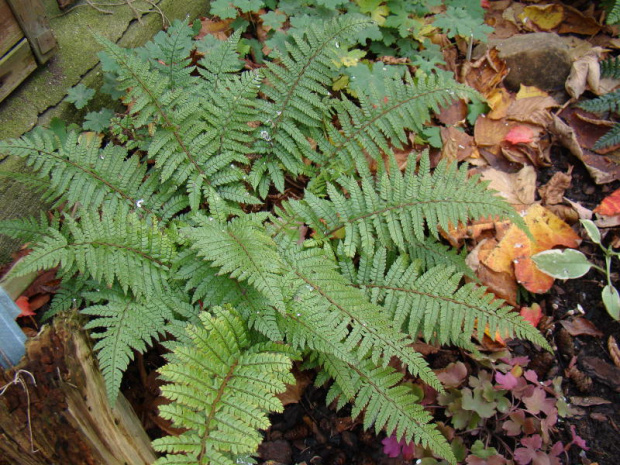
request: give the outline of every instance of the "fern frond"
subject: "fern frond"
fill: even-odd
[[[397,438],[415,442],[423,447],[428,447],[436,454],[446,459],[452,464],[456,464],[456,459],[446,439],[432,422],[432,416],[424,408],[408,386],[401,383],[403,375],[390,366],[378,367],[368,361],[346,367],[340,363],[335,364],[347,386],[342,386],[334,375],[335,382],[330,389],[327,401],[338,398],[340,407],[350,400],[353,405],[351,415],[354,419],[363,413],[365,430],[373,426],[377,433],[384,429],[390,434],[395,434]],[[353,387],[354,396],[349,397],[344,394]],[[349,371],[347,375],[342,374],[343,369]],[[322,365],[327,368],[330,366],[323,361]]]
[[[363,289],[371,302],[384,307],[396,326],[414,336],[421,333],[426,340],[442,344],[469,345],[469,340],[477,331],[479,339],[483,336],[483,331],[488,328],[490,334],[495,335],[497,331],[502,337],[516,336],[530,340],[549,349],[548,344],[540,332],[510,308],[483,288],[471,283],[460,286],[462,275],[449,266],[437,266],[421,274],[417,263],[408,264],[405,256],[401,256],[391,263],[387,262],[387,250],[379,249],[372,255],[362,254],[353,283]]]
[[[43,212],[41,212],[38,219],[34,217],[27,217],[14,219],[0,220],[0,234],[16,239],[18,239],[25,243],[39,240],[47,234],[49,228],[57,230],[59,226],[58,215],[54,215],[51,222]]]
[[[35,175],[49,183],[46,196],[54,200],[57,205],[67,202],[71,205],[78,205],[88,210],[98,209],[104,202],[114,199],[122,199],[128,206],[135,207],[141,199],[153,195],[154,190],[160,186],[151,185],[147,188],[143,183],[146,173],[146,164],[141,162],[137,156],[128,156],[127,151],[120,147],[109,144],[101,150],[98,140],[90,140],[73,132],[68,134],[64,143],[59,147],[54,134],[50,131],[39,131],[12,141],[0,141],[0,151],[25,159],[28,165],[35,171]],[[161,213],[157,211],[159,205],[140,204],[143,212],[161,218]]]
[[[284,311],[282,292],[278,282],[282,265],[273,241],[264,231],[263,227],[248,214],[245,218],[236,218],[224,225],[213,218],[199,220],[199,226],[194,228],[186,228],[181,231],[191,242],[191,247],[197,254],[210,262],[221,271],[217,274],[226,274],[239,281],[247,281],[270,300],[271,304],[280,310]]]
[[[598,140],[593,147],[596,150],[602,149],[620,144],[620,123],[616,123]]]
[[[312,157],[308,128],[318,128],[327,114],[322,98],[328,93],[326,86],[331,85],[334,65],[332,59],[336,58],[336,52],[341,43],[349,42],[355,33],[373,24],[368,18],[346,15],[320,25],[313,25],[308,28],[305,35],[292,35],[291,42],[286,44],[286,51],[277,62],[269,62],[265,71],[266,84],[261,91],[272,101],[261,103],[262,111],[267,120],[259,130],[262,137],[254,147],[259,157],[250,174],[250,180],[254,188],[259,188],[259,194],[264,197],[271,182],[280,191],[284,191],[284,170],[294,175],[302,173],[304,169],[304,157]]]
[[[601,76],[616,79],[620,79],[620,57],[610,57],[600,62]],[[619,13],[618,17],[620,20],[620,4],[618,7],[619,11],[617,12]]]
[[[166,31],[161,31],[156,34],[151,41],[135,51],[139,54],[144,54],[150,61],[152,66],[168,78],[169,88],[181,87],[185,85],[191,80],[190,75],[192,70],[189,66],[191,62],[190,52],[195,46],[193,39],[194,32],[187,22],[175,19]]]
[[[338,161],[344,166],[356,167],[363,172],[367,162],[365,156],[381,162],[383,153],[391,153],[392,147],[401,148],[408,144],[408,135],[406,130],[421,132],[424,124],[430,120],[432,111],[438,112],[441,106],[447,106],[453,101],[460,98],[473,99],[477,94],[471,87],[459,84],[445,74],[424,74],[414,78],[406,71],[404,86],[400,76],[387,72],[384,81],[385,90],[380,93],[386,96],[381,98],[370,88],[368,93],[358,92],[359,106],[344,96],[334,104],[334,111],[342,128],[328,125],[327,130],[329,145],[321,147],[323,152],[317,162],[324,166]]]
[[[285,383],[294,384],[294,378],[290,372],[292,359],[297,357],[290,348],[281,344],[253,342],[241,318],[232,310],[214,309],[214,317],[204,312],[200,317],[201,325],[188,327],[189,343],[176,346],[173,353],[168,356],[169,362],[160,371],[162,378],[170,383],[161,388],[162,394],[173,402],[160,406],[160,416],[172,420],[175,427],[188,430],[176,437],[169,436],[153,441],[153,448],[168,455],[158,460],[155,464],[190,463],[205,465],[218,464],[232,465],[236,463],[236,456],[254,453],[262,440],[259,430],[269,427],[268,412],[282,411],[282,405],[275,394],[285,391]]]
[[[198,50],[206,55],[199,61],[198,71],[206,80],[213,84],[213,89],[217,88],[217,84],[220,79],[231,76],[240,71],[243,67],[243,62],[239,57],[237,50],[238,44],[241,37],[242,28],[235,31],[226,41],[219,41],[214,45],[206,42],[209,38],[208,34],[202,41],[198,43]]]
[[[606,22],[608,24],[616,24],[620,23],[620,1],[618,0],[612,0],[613,2],[608,12]]]
[[[166,323],[174,318],[172,309],[162,301],[154,299],[149,301],[139,301],[122,293],[118,290],[110,289],[103,289],[98,292],[92,292],[84,293],[84,297],[97,304],[84,308],[81,312],[95,318],[90,320],[84,327],[88,329],[100,330],[90,334],[95,338],[99,339],[94,348],[106,386],[106,392],[111,405],[115,404],[119,392],[123,374],[129,363],[134,357],[134,351],[144,353],[153,340],[157,340],[166,331]]]
[[[184,185],[189,197],[189,202],[193,209],[197,209],[203,199],[207,201],[220,219],[239,212],[236,199],[239,189],[229,187],[242,181],[243,171],[231,162],[235,161],[245,163],[246,158],[232,152],[213,154],[206,148],[210,140],[202,135],[209,131],[208,113],[201,112],[201,95],[204,90],[197,81],[183,88],[170,90],[169,79],[158,71],[152,70],[148,62],[104,39],[98,39],[119,66],[119,86],[127,91],[127,95],[133,102],[130,113],[136,117],[136,125],[142,126],[152,122],[158,122],[157,128],[149,148],[149,157],[155,159],[161,181],[173,180],[176,186]],[[252,203],[252,198],[248,195],[245,203]]]
[[[411,159],[405,172],[383,173],[376,181],[368,177],[363,177],[360,186],[354,178],[343,178],[340,190],[333,185],[328,186],[329,199],[322,199],[308,193],[303,200],[287,202],[279,213],[282,219],[276,230],[276,234],[285,232],[290,235],[298,234],[298,223],[306,223],[313,231],[313,240],[320,242],[340,237],[346,254],[353,257],[358,250],[374,250],[376,244],[405,251],[409,242],[424,241],[427,224],[429,233],[435,238],[439,238],[437,225],[448,231],[450,224],[466,223],[470,219],[493,216],[508,218],[525,229],[524,221],[509,204],[486,189],[486,184],[477,182],[477,178],[469,179],[466,166],[461,167],[442,161],[431,175],[428,156],[423,155],[416,174],[416,164]],[[348,196],[342,195],[343,190],[348,192]]]
[[[311,315],[316,312],[328,321],[332,318],[330,314],[336,313],[338,319],[334,321],[334,328],[340,327],[340,322],[344,322],[351,328],[342,343],[348,353],[358,353],[361,358],[368,356],[377,364],[387,365],[392,357],[396,357],[406,365],[411,373],[437,389],[441,389],[441,385],[420,354],[412,350],[410,345],[413,341],[393,327],[391,322],[378,306],[371,304],[359,290],[354,288],[338,271],[335,263],[325,252],[318,248],[303,250],[288,241],[281,241],[279,252],[287,272],[283,281],[288,283],[297,282],[295,289],[300,289],[304,292],[309,291],[316,294],[319,305],[305,305],[307,299],[294,310],[295,314],[307,312]]]
[[[620,88],[613,91],[593,99],[584,101],[578,104],[579,107],[583,109],[594,113],[613,112],[618,112],[620,108]]]
[[[168,271],[175,251],[174,243],[154,225],[149,227],[134,214],[123,208],[112,208],[105,205],[101,212],[85,212],[77,219],[64,215],[63,220],[65,227],[59,231],[53,227],[49,227],[41,240],[33,248],[32,252],[17,264],[10,273],[19,276],[35,271],[53,268],[60,265],[68,275],[79,271],[104,285],[112,286],[116,281],[126,293],[129,289],[136,297],[163,294],[167,286]]]

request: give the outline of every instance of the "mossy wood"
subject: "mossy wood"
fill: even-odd
[[[51,463],[70,465],[92,465],[151,464],[155,459],[148,438],[130,405],[122,395],[118,397],[115,407],[111,408],[106,393],[104,381],[97,368],[87,335],[76,320],[63,318],[55,319],[53,326],[45,326],[37,337],[28,340],[25,356],[19,366],[7,371],[0,370],[0,386],[7,386],[0,398],[0,465],[47,465]]]

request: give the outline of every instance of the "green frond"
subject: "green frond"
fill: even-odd
[[[242,29],[238,29],[225,41],[218,41],[215,45],[206,42],[210,37],[207,35],[198,45],[198,50],[206,55],[199,61],[198,71],[205,79],[216,86],[218,81],[223,78],[226,78],[238,72],[243,68],[244,62],[240,59],[237,50],[238,44],[241,37]]]
[[[191,242],[191,247],[201,257],[211,262],[211,266],[218,267],[220,276],[225,274],[239,281],[246,281],[270,300],[271,304],[283,312],[284,306],[282,294],[278,281],[282,266],[273,241],[264,231],[264,228],[249,215],[245,217],[236,218],[224,225],[211,217],[207,219],[200,220],[200,226],[193,228],[186,228],[181,231]]]
[[[354,396],[350,398],[344,396],[345,391],[334,376],[335,381],[330,390],[328,400],[344,397],[342,404],[351,400],[353,407],[351,415],[354,419],[363,413],[365,430],[373,427],[377,433],[384,429],[390,434],[395,434],[397,438],[402,439],[408,442],[413,441],[423,447],[428,447],[436,454],[446,459],[450,464],[456,464],[456,459],[446,439],[432,422],[432,417],[419,402],[409,386],[402,384],[403,375],[390,366],[378,367],[367,361],[358,364],[347,366],[349,373],[343,377],[347,385],[344,389],[349,389],[353,386]],[[341,364],[337,364],[337,370],[342,371],[346,368]]]
[[[328,321],[336,314],[337,318],[333,320],[334,329],[340,328],[343,323],[350,328],[347,333],[339,332],[345,338],[341,342],[348,353],[358,353],[360,358],[370,357],[376,364],[387,365],[392,357],[396,357],[408,368],[411,373],[437,389],[442,389],[440,384],[422,356],[410,348],[413,341],[393,327],[392,323],[380,307],[369,302],[361,291],[355,288],[338,272],[336,263],[320,247],[304,250],[287,241],[282,241],[280,245],[279,253],[287,273],[283,280],[289,286],[295,286],[294,290],[301,300],[293,311],[293,315],[307,313],[311,315],[316,312]],[[309,299],[301,297],[309,292],[316,294],[318,305],[308,305]]]
[[[620,144],[620,123],[615,123],[610,130],[605,133],[595,144],[593,147],[596,150],[602,149]]]
[[[486,184],[477,182],[477,178],[469,179],[466,165],[460,168],[443,160],[431,174],[429,158],[424,154],[418,166],[411,159],[405,172],[383,173],[376,181],[368,177],[363,177],[360,185],[354,178],[343,178],[338,189],[335,185],[328,185],[329,199],[322,199],[307,192],[304,200],[287,202],[279,214],[282,218],[276,233],[298,234],[298,223],[305,223],[313,230],[313,241],[321,242],[336,238],[342,242],[346,255],[353,257],[358,250],[374,250],[376,244],[405,251],[408,243],[424,241],[427,230],[435,238],[439,238],[437,226],[447,231],[451,224],[466,223],[470,219],[493,216],[508,218],[525,229],[524,221],[509,204],[486,189]]]
[[[285,385],[295,383],[291,371],[291,359],[297,356],[287,345],[268,343],[253,343],[243,321],[234,311],[216,308],[213,316],[204,312],[200,317],[201,325],[187,327],[190,343],[176,346],[173,353],[168,356],[169,362],[160,371],[162,378],[170,383],[161,388],[162,394],[172,402],[160,407],[160,416],[172,421],[175,427],[187,430],[176,437],[170,436],[154,440],[153,448],[168,455],[158,460],[157,464],[179,463],[174,455],[185,455],[190,463],[205,465],[218,464],[234,465],[237,456],[254,453],[263,438],[259,431],[269,426],[268,413],[282,411],[282,405],[275,395],[285,390]]]
[[[254,188],[264,197],[271,182],[280,191],[284,191],[284,171],[296,176],[304,171],[304,158],[312,157],[312,149],[307,137],[311,135],[309,128],[319,128],[327,115],[327,109],[323,102],[323,97],[329,94],[327,87],[331,86],[337,49],[359,31],[373,24],[367,17],[345,15],[320,25],[313,25],[308,28],[305,35],[292,35],[286,46],[286,53],[282,54],[277,62],[268,62],[265,74],[267,85],[263,86],[262,91],[270,101],[260,103],[265,120],[259,130],[261,137],[255,145],[255,150],[259,157],[252,169],[249,178]]]
[[[600,64],[601,76],[616,79],[620,79],[620,57],[609,57],[606,59],[601,61]],[[620,20],[620,4],[618,7],[618,17]]]
[[[620,88],[613,91],[593,99],[584,101],[578,104],[579,107],[587,111],[595,113],[614,112],[618,112],[620,108]]]
[[[131,114],[136,117],[136,126],[145,126],[153,122],[159,123],[148,149],[149,158],[154,159],[162,183],[172,179],[175,186],[184,186],[192,209],[198,209],[203,201],[207,201],[221,219],[240,212],[237,205],[244,172],[232,162],[246,163],[246,158],[234,152],[214,153],[208,149],[212,139],[206,136],[212,126],[209,117],[210,113],[202,111],[202,94],[207,91],[195,78],[183,88],[171,88],[169,77],[154,69],[148,62],[104,39],[98,39],[118,66],[118,85],[127,92],[127,98],[132,101]],[[257,203],[251,196],[243,196],[246,203]],[[218,132],[223,129],[216,119],[214,124]]]
[[[152,66],[168,78],[170,88],[181,87],[191,80],[190,76],[192,69],[188,66],[192,63],[190,53],[195,46],[193,39],[194,32],[192,28],[188,25],[187,21],[181,21],[177,19],[173,21],[169,28],[165,31],[161,31],[156,34],[151,41],[140,48],[136,49],[136,53],[149,59]]]
[[[62,218],[65,226],[61,231],[49,226],[42,238],[33,248],[32,252],[17,264],[10,272],[17,277],[35,271],[54,268],[59,265],[68,274],[80,272],[105,286],[111,286],[115,283],[119,284],[125,293],[130,289],[136,297],[163,294],[167,286],[168,271],[175,252],[175,246],[165,233],[154,225],[150,226],[141,221],[135,213],[123,208],[110,208],[105,205],[102,212],[85,212],[77,219],[66,215]]]
[[[420,334],[428,341],[444,344],[469,345],[469,339],[476,334],[480,339],[486,327],[493,336],[497,331],[503,337],[509,338],[516,335],[548,348],[548,344],[539,331],[485,289],[472,283],[461,285],[462,275],[449,266],[441,265],[421,273],[417,263],[409,264],[402,255],[390,264],[387,259],[387,251],[379,248],[374,255],[361,254],[359,266],[354,275],[353,283],[363,289],[371,302],[385,308],[395,325],[413,336]]]
[[[39,240],[47,234],[49,228],[53,230],[57,230],[59,226],[58,217],[55,215],[52,220],[51,224],[45,213],[41,212],[38,219],[34,217],[27,217],[12,219],[0,220],[0,234],[16,239],[18,239],[26,243]]]
[[[371,89],[366,93],[358,92],[359,105],[344,97],[334,103],[334,111],[341,127],[327,126],[327,130],[329,145],[322,147],[321,160],[316,160],[322,165],[327,166],[339,161],[343,166],[356,167],[363,170],[367,163],[366,155],[377,161],[382,161],[382,154],[391,153],[392,147],[401,148],[409,143],[407,130],[420,132],[431,117],[431,112],[438,112],[441,106],[449,106],[451,102],[460,98],[471,99],[477,95],[471,87],[459,84],[444,74],[422,74],[415,79],[406,71],[404,86],[401,77],[387,72],[384,81],[385,90],[381,92],[382,97]]]
[[[606,23],[611,25],[620,23],[620,0],[612,0],[608,4],[612,1],[614,2],[608,8]]]
[[[101,371],[105,381],[107,395],[111,405],[115,404],[119,391],[123,374],[129,363],[134,357],[134,351],[144,353],[153,340],[157,340],[165,333],[167,320],[173,320],[173,310],[161,300],[139,301],[113,289],[103,289],[97,292],[90,292],[83,294],[86,299],[97,304],[84,308],[81,312],[94,318],[85,325],[85,329],[98,330],[90,335],[99,340],[94,346]]]
[[[67,202],[71,205],[78,205],[86,209],[95,209],[100,207],[103,202],[121,198],[130,206],[135,206],[145,193],[142,183],[147,167],[135,156],[128,157],[127,151],[121,147],[110,145],[100,149],[98,140],[90,140],[73,132],[68,134],[64,143],[60,147],[52,131],[39,131],[30,135],[15,140],[0,142],[0,151],[25,159],[28,165],[33,168],[35,175],[49,183],[46,196],[54,200],[56,205]],[[143,211],[157,216],[157,212],[144,205]]]

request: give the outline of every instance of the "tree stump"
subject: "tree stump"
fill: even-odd
[[[0,370],[0,465],[47,465],[52,464],[109,465],[128,465],[151,464],[156,458],[151,448],[149,439],[130,405],[121,393],[113,409],[108,402],[103,379],[98,369],[88,337],[75,317],[56,317],[53,324],[47,326],[34,338],[27,342],[26,354],[18,366],[6,371]]]

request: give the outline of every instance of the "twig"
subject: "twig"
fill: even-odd
[[[26,394],[27,400],[27,422],[29,434],[31,449],[31,453],[35,453],[39,451],[34,449],[34,444],[31,420],[30,401],[29,391],[27,387],[26,382],[21,375],[26,374],[30,376],[33,385],[36,387],[36,381],[33,375],[29,371],[20,369],[15,373],[13,381],[10,382],[0,388],[0,396],[4,395],[4,394],[11,385],[15,385],[20,384],[24,390]]]

